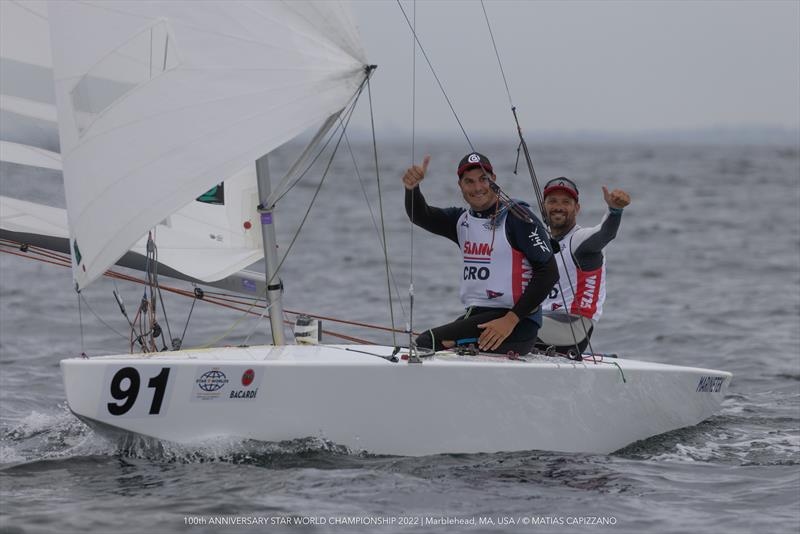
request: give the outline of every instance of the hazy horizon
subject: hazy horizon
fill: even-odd
[[[644,136],[662,137],[670,132],[723,132],[748,139],[756,129],[794,144],[800,130],[800,1],[593,2],[580,0],[568,2],[486,0],[485,6],[523,129],[531,136],[579,137],[608,135],[622,138]],[[514,137],[515,132],[509,102],[479,1],[469,0],[416,2],[417,33],[469,136]],[[369,62],[379,64],[371,88],[377,129],[388,139],[410,135],[412,110],[412,35],[396,1],[354,1],[353,7]],[[465,139],[421,54],[416,55],[416,134],[424,136],[456,136]],[[352,130],[357,136],[369,130],[368,102],[363,101],[353,120]],[[406,0],[402,4],[409,17],[413,17],[414,2]]]

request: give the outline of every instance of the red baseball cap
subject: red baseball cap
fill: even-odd
[[[556,191],[561,191],[565,192],[571,196],[578,202],[579,194],[577,186],[569,179],[565,177],[559,177],[550,180],[545,185],[543,192],[543,196],[545,197],[550,193]]]
[[[463,157],[460,162],[457,170],[457,174],[460,179],[467,170],[478,167],[482,168],[488,173],[493,174],[493,168],[488,158],[481,154],[476,152],[471,152]]]

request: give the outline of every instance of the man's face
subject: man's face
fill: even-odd
[[[459,186],[465,200],[474,211],[483,211],[493,206],[497,200],[497,195],[490,189],[488,180],[485,172],[482,168],[478,167],[465,171],[459,181]],[[488,175],[493,182],[496,178],[495,174]]]
[[[580,210],[580,205],[572,196],[562,191],[553,191],[547,195],[544,201],[544,205],[551,230],[561,233],[570,230],[576,223],[576,217]]]

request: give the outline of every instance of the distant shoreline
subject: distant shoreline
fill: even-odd
[[[778,127],[721,127],[709,128],[657,130],[649,130],[622,132],[586,130],[580,131],[536,131],[524,132],[527,143],[534,144],[567,144],[571,143],[592,144],[618,143],[633,144],[725,145],[800,147],[800,128],[795,129]],[[415,137],[417,144],[428,142],[464,142],[463,136],[459,131],[434,133],[417,133]],[[495,134],[486,133],[473,137],[473,143],[495,143],[518,142],[512,131]],[[391,134],[378,132],[379,141],[392,142],[404,142],[410,140],[412,132],[393,130]],[[371,132],[352,129],[348,133],[351,139],[358,142],[371,140]]]

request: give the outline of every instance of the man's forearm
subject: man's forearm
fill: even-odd
[[[572,251],[577,256],[586,253],[590,254],[601,252],[605,246],[613,240],[616,236],[621,223],[622,209],[609,209],[599,225],[591,228],[583,228],[578,231],[572,241]]]
[[[559,279],[559,273],[555,258],[551,256],[547,263],[540,264],[533,268],[531,281],[512,309],[512,310],[519,318],[523,318],[531,314],[545,299],[554,285]]]
[[[457,242],[455,221],[451,215],[446,211],[440,208],[429,206],[421,192],[419,186],[411,190],[405,189],[405,204],[406,212],[409,218],[413,223],[430,232],[440,235]]]

